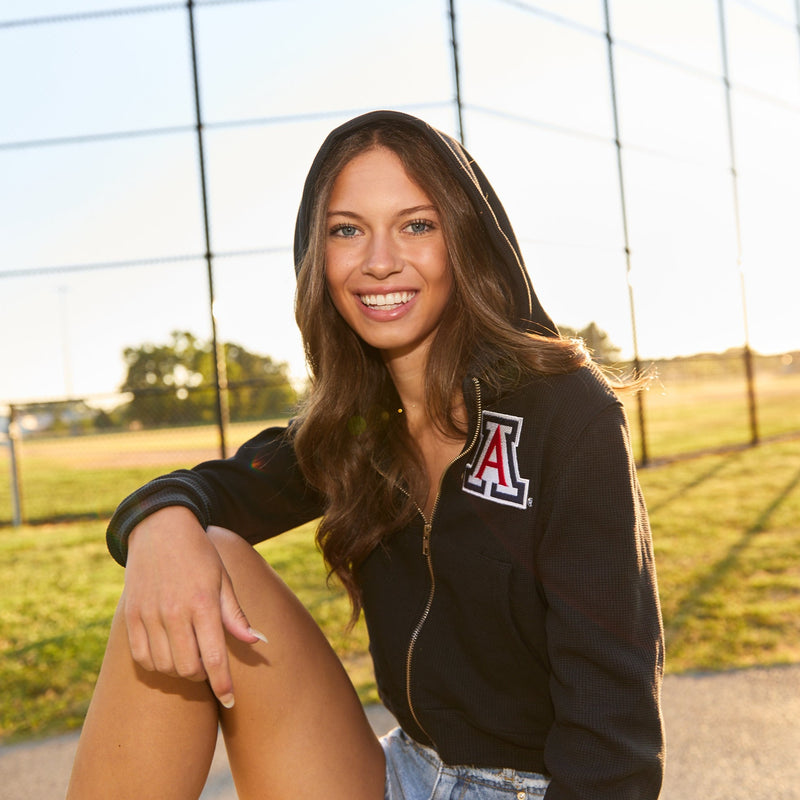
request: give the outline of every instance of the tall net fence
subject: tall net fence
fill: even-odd
[[[157,474],[229,452],[263,426],[286,419],[304,388],[303,352],[293,318],[292,230],[304,176],[318,146],[330,128],[359,112],[382,106],[406,110],[463,140],[498,190],[514,226],[538,294],[558,325],[585,338],[601,361],[623,374],[648,371],[654,376],[646,393],[624,397],[641,463],[800,433],[800,339],[795,322],[800,270],[800,7],[797,0],[538,0],[466,0],[398,3],[243,0],[180,2],[10,1],[0,11],[0,70],[14,79],[0,83],[0,361],[0,514],[0,523],[106,516],[124,494]]]

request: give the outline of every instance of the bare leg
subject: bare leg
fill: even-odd
[[[206,683],[178,679],[142,669],[131,659],[124,619],[119,608],[113,622],[103,663],[78,747],[67,797],[79,800],[90,800],[113,797],[122,800],[148,797],[181,800],[199,797],[206,779],[215,748],[218,720],[217,703]]]
[[[229,572],[241,604],[253,626],[266,634],[270,643],[247,644],[228,638],[236,702],[232,710],[221,710],[207,685],[140,670],[131,659],[124,622],[119,614],[114,621],[104,662],[78,749],[68,799],[155,797],[182,800],[199,796],[213,755],[218,720],[222,726],[237,791],[241,800],[288,800],[322,789],[326,798],[346,800],[378,800],[384,796],[384,757],[344,669],[314,621],[277,575],[245,541],[225,530],[208,530]]]
[[[321,791],[325,798],[347,800],[379,800],[384,794],[384,759],[382,749],[370,726],[345,670],[311,616],[263,559],[244,556],[253,549],[239,537],[219,528],[210,532],[237,589],[237,596],[252,625],[267,635],[270,644],[248,645],[229,638],[232,661],[238,666],[233,674],[236,704],[230,711],[222,710],[222,727],[239,797],[244,800],[251,798],[296,798]]]

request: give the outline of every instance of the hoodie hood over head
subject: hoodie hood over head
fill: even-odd
[[[401,122],[419,132],[450,167],[456,178],[465,191],[479,217],[503,268],[515,300],[517,318],[514,322],[521,330],[548,336],[557,336],[557,329],[538,301],[511,225],[499,199],[478,165],[460,143],[422,120],[402,112],[380,110],[367,113],[347,121],[329,134],[316,155],[306,179],[296,223],[294,241],[294,261],[297,274],[308,246],[317,180],[322,166],[331,152],[350,135],[362,128],[377,122]]]

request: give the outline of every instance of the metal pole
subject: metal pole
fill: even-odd
[[[631,277],[631,256],[621,139],[620,135],[614,57],[614,46],[611,29],[609,6],[608,0],[604,0],[605,29],[611,98],[617,165],[626,267],[626,277],[633,342],[634,356],[634,379],[638,379],[642,373],[638,342],[634,292]],[[643,393],[639,391],[636,396],[641,445],[640,463],[645,467],[649,462],[646,422]]]
[[[455,6],[455,0],[449,0],[449,11],[451,38],[451,48],[454,72],[455,94],[455,98],[457,114],[458,132],[459,141],[465,146],[463,116],[463,112],[460,83],[460,73],[457,38],[456,31]]]
[[[744,336],[743,357],[746,378],[751,439],[751,444],[756,445],[759,441],[759,435],[752,351],[750,345],[746,289],[742,253],[741,227],[738,172],[737,166],[732,105],[732,91],[729,68],[724,0],[718,0],[719,25],[727,124],[732,194],[737,254],[737,268],[739,277],[743,322],[743,332]]]
[[[12,404],[9,409],[8,438],[9,442],[10,462],[13,527],[20,527],[22,524],[22,511],[19,466],[17,455],[17,444],[19,437],[19,427],[16,417],[16,409]]]
[[[64,387],[67,398],[71,398],[73,394],[71,354],[71,348],[68,303],[67,299],[68,287],[64,286],[60,286],[58,290],[60,297],[61,329],[64,383]]]
[[[220,445],[221,458],[226,458],[226,431],[229,420],[228,392],[224,349],[218,343],[214,303],[213,255],[211,250],[204,153],[203,128],[200,99],[193,7],[193,0],[187,0],[191,48],[199,167],[205,240],[205,255],[209,295],[209,309],[212,338],[212,350],[214,358],[216,393],[216,407]]]

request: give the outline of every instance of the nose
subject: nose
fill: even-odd
[[[362,271],[367,274],[379,279],[383,279],[402,270],[402,260],[396,244],[390,234],[375,231],[370,238],[369,247],[363,264]]]

